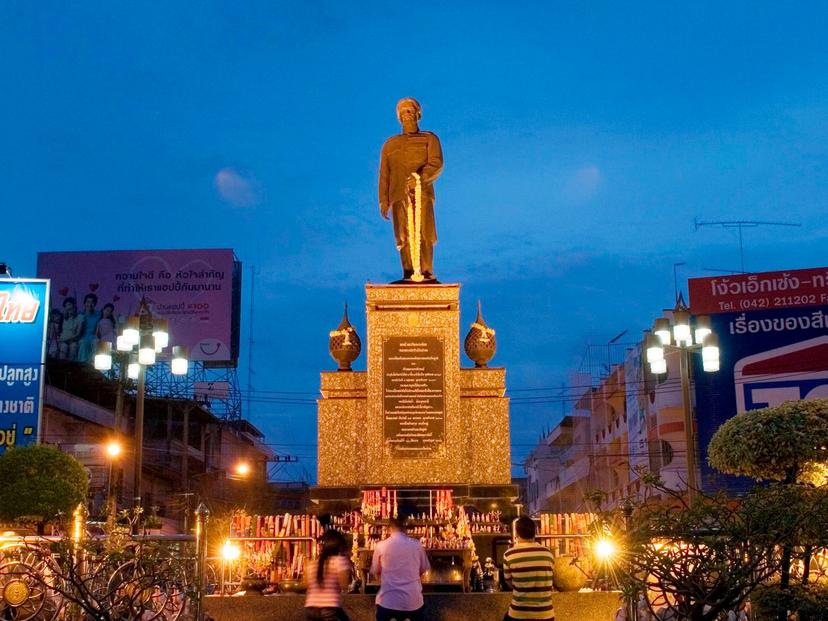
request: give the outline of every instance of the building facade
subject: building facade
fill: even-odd
[[[222,421],[194,400],[149,398],[145,399],[143,456],[141,472],[142,507],[157,516],[167,530],[174,531],[192,523],[190,515],[199,502],[205,502],[214,513],[231,507],[269,509],[270,489],[267,483],[267,466],[274,456],[261,434],[249,421]],[[109,380],[86,364],[48,361],[40,441],[55,446],[77,458],[90,474],[89,508],[91,517],[103,517],[110,487],[120,509],[134,506],[134,453],[132,449],[135,405],[132,395],[121,393],[118,381]],[[107,456],[106,445],[114,439],[124,448],[117,458]],[[242,475],[236,470],[243,462],[249,470]]]

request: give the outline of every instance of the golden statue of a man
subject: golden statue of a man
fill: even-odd
[[[379,177],[379,199],[381,215],[387,220],[392,215],[396,246],[400,253],[404,280],[419,282],[435,280],[433,265],[433,247],[437,240],[434,212],[435,195],[433,185],[443,168],[443,158],[439,138],[431,132],[420,131],[418,124],[422,111],[420,104],[414,98],[404,98],[398,102],[396,110],[398,119],[402,126],[402,133],[389,138],[382,147]]]

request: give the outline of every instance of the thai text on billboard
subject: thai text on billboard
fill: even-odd
[[[148,302],[153,316],[169,319],[170,345],[188,346],[190,359],[220,363],[233,361],[234,255],[231,249],[202,249],[198,250],[160,250],[38,253],[38,275],[52,280],[48,350],[50,356],[73,361],[92,361],[98,342],[103,340],[113,342],[127,318],[137,313],[142,297]]]
[[[24,446],[37,441],[42,408],[43,374],[45,351],[46,319],[48,304],[49,283],[45,280],[25,279],[2,279],[0,283],[0,453],[15,446]]]
[[[735,414],[755,409],[777,406],[786,401],[828,398],[828,268],[809,269],[739,275],[723,279],[716,277],[689,280],[690,306],[695,314],[710,313],[712,326],[719,339],[721,355],[719,372],[706,374],[699,368],[694,369],[699,447],[702,453],[701,463],[707,488],[726,487],[733,491],[740,491],[752,485],[748,480],[722,476],[706,467],[706,447],[718,427]]]
[[[692,311],[697,314],[707,314],[779,308],[787,308],[817,305],[828,305],[828,268],[813,268],[797,270],[731,275],[723,277],[697,278],[689,280],[689,294]]]

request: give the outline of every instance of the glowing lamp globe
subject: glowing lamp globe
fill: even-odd
[[[110,370],[112,366],[112,357],[111,353],[112,347],[111,343],[107,341],[100,341],[94,359],[94,365],[95,369],[104,371],[106,370]]]
[[[163,349],[167,347],[169,343],[169,322],[165,319],[153,319],[153,331],[152,333],[155,340],[156,349]]]
[[[188,371],[188,352],[186,347],[180,346],[173,347],[171,363],[171,372],[175,375],[186,375]]]
[[[154,338],[150,335],[144,335],[141,339],[141,344],[138,353],[138,362],[143,365],[151,365],[155,363],[156,357]]]
[[[123,335],[126,343],[130,344],[130,347],[138,345],[140,342],[140,319],[136,316],[132,316],[127,319],[127,321],[123,331]]]

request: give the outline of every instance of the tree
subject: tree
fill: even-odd
[[[712,438],[708,448],[708,459],[711,465],[723,473],[748,476],[758,480],[777,480],[793,494],[806,495],[808,486],[825,484],[825,465],[828,460],[828,399],[807,401],[790,401],[779,406],[744,412],[724,423]],[[825,544],[820,529],[813,529],[814,519],[799,524],[796,505],[781,512],[777,519],[788,524],[789,533],[782,545],[780,587],[784,592],[790,587],[790,571],[795,546],[804,546],[806,562],[812,546]],[[826,495],[823,491],[811,493],[817,497]],[[780,613],[779,619],[784,621],[784,613]]]
[[[790,401],[776,407],[748,411],[737,415],[723,424],[712,438],[708,448],[708,460],[713,467],[724,473],[747,476],[759,480],[775,480],[790,484],[798,482],[814,483],[828,459],[828,399],[807,401]],[[826,483],[823,477],[819,483]]]
[[[0,458],[0,508],[0,520],[34,523],[41,535],[45,524],[61,513],[70,515],[77,505],[86,501],[88,485],[88,476],[82,465],[73,457],[53,447],[44,445],[35,445],[7,450]]]
[[[645,474],[642,479],[648,489],[658,491],[667,502],[644,502],[630,508],[623,529],[618,514],[612,515],[605,524],[623,540],[624,555],[613,568],[629,601],[639,600],[653,615],[662,607],[668,609],[674,618],[696,621],[714,621],[739,606],[754,590],[779,573],[781,560],[775,550],[807,523],[828,519],[828,503],[825,496],[812,488],[777,486],[757,488],[737,503],[722,494],[712,497],[703,495],[692,504],[653,475]],[[780,520],[781,513],[792,518]]]

